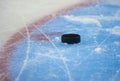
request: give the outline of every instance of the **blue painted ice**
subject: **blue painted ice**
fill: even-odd
[[[120,81],[120,14],[120,6],[105,4],[95,4],[84,7],[75,9],[48,22],[41,27],[37,29],[36,29],[31,33],[28,32],[28,36],[17,45],[10,62],[10,68],[11,76],[13,81]],[[61,35],[51,36],[51,37],[46,35],[46,33],[52,33],[50,32],[54,32],[71,33],[76,33],[81,35],[81,43],[72,45],[66,44],[61,43],[60,39]],[[37,34],[41,34],[45,36],[50,42],[39,41],[31,39],[30,36]]]

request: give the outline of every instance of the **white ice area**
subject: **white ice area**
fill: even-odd
[[[107,31],[111,33],[111,34],[120,35],[120,26],[115,26],[115,27],[107,29],[105,30]]]
[[[63,17],[69,21],[73,21],[78,22],[85,24],[94,24],[100,27],[102,27],[102,26],[99,20],[95,19],[96,18],[83,17],[70,15],[66,15]]]
[[[94,49],[95,52],[100,53],[102,50],[102,48],[98,47]]]
[[[107,16],[99,15],[101,16],[93,15],[89,15],[79,16],[69,15],[65,15],[62,17],[69,21],[79,22],[85,24],[94,24],[100,27],[102,27],[100,20],[110,21],[113,20],[120,20],[120,16],[119,15],[120,11],[118,10],[114,16]]]

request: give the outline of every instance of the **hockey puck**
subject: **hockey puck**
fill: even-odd
[[[61,38],[62,43],[73,44],[79,43],[80,41],[80,35],[78,34],[63,34]]]

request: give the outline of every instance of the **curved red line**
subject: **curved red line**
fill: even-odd
[[[23,38],[27,36],[27,32],[26,34],[27,30],[26,32],[25,27],[24,27],[18,32],[20,32],[24,35],[22,35],[19,33],[14,34],[6,43],[3,47],[3,50],[1,47],[2,51],[1,49],[0,54],[2,57],[1,59],[0,57],[0,74],[4,73],[3,76],[0,77],[0,80],[5,81],[11,81],[8,69],[9,63],[9,59],[12,53],[12,52],[15,48],[18,42],[23,39]],[[30,33],[31,31],[32,33],[32,29],[33,31],[38,25],[42,25],[48,21],[55,18],[57,16],[64,14],[64,13],[74,9],[81,6],[85,6],[95,2],[99,0],[87,0],[87,1],[73,5],[66,8],[60,10],[54,13],[54,16],[53,14],[45,16],[34,22],[28,25],[27,27]]]

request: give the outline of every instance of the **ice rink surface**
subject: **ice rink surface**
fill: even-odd
[[[104,0],[100,1],[90,0],[70,0],[50,1],[46,0],[46,1],[39,0],[35,1],[29,0],[19,1],[13,0],[9,2],[8,0],[2,0],[0,3],[0,9],[1,13],[0,18],[1,18],[0,27],[0,38],[1,36],[0,43],[0,81],[120,81],[120,50],[119,52],[120,44],[120,1],[118,0],[115,1],[111,0]],[[81,43],[79,44],[70,45],[61,43],[60,36],[65,33],[76,33],[81,35]]]
[[[70,6],[73,5],[74,5],[81,2],[90,1],[88,0],[51,0],[53,1],[46,0],[42,1],[44,0],[35,0],[37,1],[31,0],[10,0],[12,1],[6,0],[1,0],[0,3],[0,13],[1,11],[0,16],[1,19],[0,24],[0,31],[1,29],[0,35],[1,39],[0,40],[0,45],[3,45],[8,38],[14,34],[19,30],[25,26],[29,24],[34,22],[34,21],[39,19],[45,16],[52,14],[54,15],[54,13],[60,10]],[[91,0],[94,1],[96,0]]]

